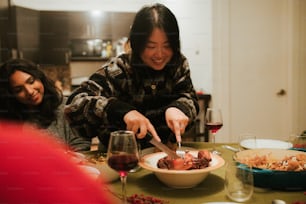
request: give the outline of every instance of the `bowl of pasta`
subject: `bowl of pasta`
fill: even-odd
[[[254,149],[252,150],[245,150],[238,152],[234,155],[234,158],[242,168],[245,168],[252,172],[254,177],[254,186],[262,188],[267,188],[283,190],[302,190],[306,189],[306,152],[298,151],[294,150],[272,149]]]

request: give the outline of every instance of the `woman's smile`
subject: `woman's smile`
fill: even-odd
[[[155,28],[149,38],[144,50],[141,55],[141,58],[145,64],[155,70],[162,70],[171,59],[173,55],[173,52],[169,44],[168,39],[166,33],[162,30],[158,28]]]
[[[25,72],[24,72],[17,70],[10,77],[10,83],[11,89],[16,98],[19,102],[29,106],[36,106],[40,104],[42,102],[44,93],[44,87],[41,81],[37,79],[36,79],[31,75]]]

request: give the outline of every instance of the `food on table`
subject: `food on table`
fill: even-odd
[[[283,171],[306,171],[306,155],[304,154],[297,154],[295,155],[289,156],[285,156],[284,158],[280,160],[274,159],[268,155],[264,155],[260,156],[256,155],[252,157],[250,157],[243,159],[241,159],[238,161],[249,166],[255,167],[258,168],[274,170]]]
[[[302,148],[306,149],[306,144],[295,144],[294,143],[293,148]]]
[[[156,198],[152,196],[147,196],[140,194],[134,194],[130,196],[127,199],[128,203],[133,204],[168,204],[169,202],[170,201],[161,200],[163,199]]]
[[[173,159],[168,156],[162,157],[164,158],[159,159],[157,164],[158,168],[173,170],[186,170],[197,169],[201,169],[205,168],[209,166],[209,162],[212,160],[211,157],[210,152],[207,150],[199,150],[198,153],[197,157],[193,156],[192,154],[187,151],[186,151],[184,156],[183,158]]]
[[[97,164],[106,162],[106,155],[100,154],[96,154],[94,155],[88,155],[86,156],[87,162],[94,164]]]

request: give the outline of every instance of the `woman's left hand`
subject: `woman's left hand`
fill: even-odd
[[[167,125],[172,131],[175,134],[177,142],[181,142],[181,133],[182,135],[185,131],[186,126],[188,125],[189,119],[182,111],[177,108],[173,107],[169,107],[165,112],[165,116],[167,124]]]

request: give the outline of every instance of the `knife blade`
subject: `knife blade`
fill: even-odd
[[[165,152],[170,158],[174,159],[181,158],[180,156],[176,154],[177,153],[172,150],[167,146],[161,142],[157,141],[150,133],[147,133],[145,137],[146,140],[148,141],[163,152]]]

